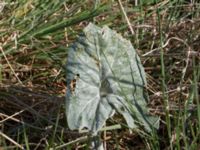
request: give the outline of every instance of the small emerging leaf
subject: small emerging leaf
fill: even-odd
[[[145,73],[139,58],[136,52],[129,41],[125,40],[117,33],[106,26],[102,28],[100,28],[90,23],[84,30],[84,33],[77,40],[74,44],[70,46],[68,50],[67,69],[67,86],[68,88],[66,98],[66,111],[68,124],[71,129],[81,129],[87,127],[90,131],[97,132],[104,125],[106,120],[116,112],[122,114],[130,128],[135,128],[142,125],[149,131],[151,131],[152,126],[157,127],[159,123],[155,124],[158,118],[148,116],[147,101],[148,99],[144,89],[146,85]]]

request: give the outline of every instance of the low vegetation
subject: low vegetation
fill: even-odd
[[[106,25],[120,34],[125,38],[131,41],[140,58],[145,70],[148,84],[146,89],[149,96],[149,100],[148,107],[151,115],[160,116],[160,124],[159,129],[147,134],[145,130],[128,128],[123,117],[117,114],[108,120],[102,132],[101,137],[105,149],[133,150],[152,149],[178,149],[176,150],[188,149],[195,150],[200,149],[200,103],[199,99],[200,73],[200,52],[199,48],[200,38],[200,3],[195,0],[143,0],[139,1],[127,0],[104,0],[100,1],[85,0],[81,1],[75,0],[59,0],[55,1],[47,0],[0,0],[0,7],[0,123],[0,149],[28,149],[32,150],[43,149],[91,149],[90,145],[91,137],[85,132],[71,131],[67,126],[65,111],[65,94],[67,90],[66,75],[67,48],[72,44],[90,22],[99,26]]]

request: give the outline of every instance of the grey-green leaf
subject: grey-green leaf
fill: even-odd
[[[106,120],[116,112],[122,114],[130,128],[135,128],[139,125],[144,126],[149,131],[151,131],[152,127],[158,127],[158,117],[153,117],[148,115],[147,102],[148,98],[145,91],[146,81],[144,69],[138,56],[135,50],[132,46],[130,42],[124,39],[114,31],[105,26],[100,28],[93,24],[89,24],[84,30],[83,34],[79,36],[76,42],[68,48],[67,71],[67,81],[66,110],[68,124],[70,129],[79,129],[86,128],[93,132],[96,132],[104,126]]]

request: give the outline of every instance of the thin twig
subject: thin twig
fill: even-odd
[[[12,72],[18,81],[19,83],[23,85],[22,81],[20,80],[14,70],[6,56],[1,45],[0,46],[0,50],[2,53],[4,57]]]
[[[21,149],[24,150],[24,147],[19,144],[15,141],[6,135],[2,132],[0,130],[0,135],[15,145]]]
[[[24,110],[20,110],[22,111],[17,112],[14,114],[10,116],[8,116],[4,114],[0,113],[0,116],[3,115],[1,116],[8,117],[0,121],[0,123],[2,123],[10,119],[16,121],[16,122],[20,122],[21,121],[15,118],[14,117],[22,113],[23,111],[24,113]]]
[[[127,16],[125,11],[121,2],[121,0],[118,0],[118,2],[120,6],[120,8],[125,18],[127,23],[132,35],[135,35],[135,33],[129,20]]]

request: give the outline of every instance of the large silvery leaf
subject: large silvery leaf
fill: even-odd
[[[106,27],[100,28],[90,23],[84,30],[83,34],[79,37],[75,43],[69,47],[68,51],[67,66],[67,84],[68,88],[66,98],[66,112],[68,124],[71,129],[81,129],[86,127],[91,131],[95,132],[102,128],[106,120],[116,112],[122,114],[130,128],[136,128],[139,124],[145,127],[149,132],[152,127],[156,127],[158,118],[150,117],[147,110],[147,99],[144,88],[146,84],[145,74],[139,58],[130,42],[124,39],[114,31]]]

